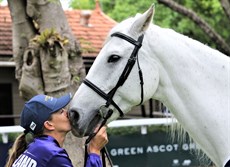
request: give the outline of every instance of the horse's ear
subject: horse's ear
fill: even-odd
[[[138,34],[142,33],[147,30],[147,29],[152,22],[153,16],[154,16],[155,8],[154,4],[152,4],[150,8],[144,13],[140,16],[137,16],[137,18],[134,22],[131,27],[131,31],[130,29],[131,34],[136,35],[140,35]]]

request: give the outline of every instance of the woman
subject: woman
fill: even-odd
[[[68,117],[66,107],[71,99],[71,95],[69,94],[59,98],[55,98],[50,96],[42,95],[37,95],[27,102],[24,106],[23,110],[21,114],[21,126],[25,129],[24,133],[19,136],[16,140],[14,144],[7,163],[5,167],[17,167],[21,166],[32,167],[60,167],[62,166],[69,167],[73,166],[70,160],[66,151],[62,147],[67,133],[71,130],[71,126]],[[89,154],[86,165],[88,167],[101,167],[102,163],[100,157],[100,150],[105,146],[108,141],[107,136],[106,129],[104,126],[91,141],[89,144],[88,149]],[[27,146],[26,139],[26,133],[31,133],[34,137],[32,142]]]

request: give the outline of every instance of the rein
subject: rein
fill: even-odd
[[[118,111],[120,115],[120,117],[124,117],[124,113],[117,104],[113,101],[113,97],[119,87],[121,87],[127,79],[136,61],[137,61],[139,77],[140,81],[141,89],[141,100],[139,104],[140,105],[142,104],[144,95],[143,86],[144,82],[143,81],[143,77],[138,58],[138,52],[142,45],[143,37],[144,39],[144,34],[140,35],[137,41],[130,37],[122,33],[118,32],[111,34],[111,37],[117,37],[121,38],[134,45],[135,46],[127,63],[116,85],[115,86],[108,94],[103,91],[98,87],[90,81],[88,79],[84,79],[83,82],[86,85],[94,91],[99,95],[106,100],[106,101],[105,105],[101,106],[99,112],[99,113],[103,119],[103,120],[97,132],[96,133],[92,133],[87,139],[85,143],[85,157],[84,166],[86,166],[86,163],[88,155],[87,150],[87,146],[90,141],[97,133],[106,123],[113,113],[113,110],[108,108],[112,104]],[[106,167],[105,156],[106,155],[108,159],[111,166],[113,166],[112,162],[110,158],[107,150],[105,146],[101,151],[103,164],[103,167]],[[104,112],[107,111],[106,113]]]
[[[97,131],[97,132],[93,133],[90,135],[89,136],[86,140],[85,143],[85,152],[84,167],[86,167],[87,157],[88,159],[88,154],[87,147],[89,143],[92,139],[104,125],[105,125],[107,121],[111,116],[113,113],[113,112],[110,108],[109,111],[108,111],[106,116],[103,117],[103,120],[100,126]],[[111,166],[112,167],[113,165],[112,161],[110,157],[106,147],[104,147],[104,149],[103,147],[101,151],[102,159],[103,167],[106,167],[105,155],[107,157]]]

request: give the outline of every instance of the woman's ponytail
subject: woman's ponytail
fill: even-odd
[[[11,150],[9,152],[9,157],[5,167],[11,167],[16,159],[25,151],[27,147],[26,134],[25,132],[23,133],[17,137],[13,145]]]

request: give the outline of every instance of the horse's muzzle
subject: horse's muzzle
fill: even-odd
[[[77,111],[75,108],[71,108],[68,112],[68,116],[70,121],[70,123],[72,127],[72,132],[75,136],[80,137],[88,136],[89,135],[94,132],[94,130],[100,123],[102,119],[102,118],[98,113],[100,112],[96,111],[91,113],[95,113],[93,115],[87,114],[86,115],[81,112]]]
[[[78,112],[74,109],[72,109],[68,111],[68,118],[69,118],[72,129],[72,132],[75,136],[80,137],[85,134],[84,133],[83,131],[80,131],[78,122],[80,118],[80,116]]]

